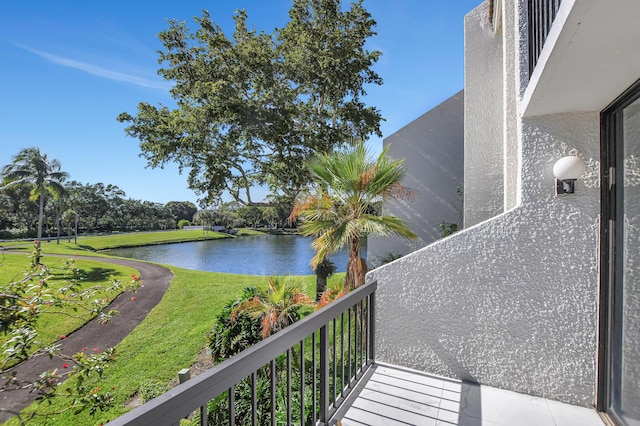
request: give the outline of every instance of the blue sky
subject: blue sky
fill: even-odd
[[[201,16],[202,9],[208,9],[213,20],[229,33],[233,27],[232,15],[236,9],[247,9],[250,27],[268,32],[286,23],[291,0],[170,0],[50,1],[0,1],[0,166],[7,164],[20,149],[35,146],[50,157],[59,160],[72,179],[85,183],[116,184],[131,198],[164,203],[171,201],[197,201],[197,196],[187,188],[186,179],[174,166],[151,170],[140,156],[138,141],[124,135],[124,125],[115,119],[123,111],[135,113],[138,102],[171,104],[170,84],[157,75],[157,51],[163,47],[155,35],[168,27],[166,19],[184,20],[194,30],[193,16]],[[369,40],[367,48],[380,50],[383,54],[375,67],[385,84],[369,88],[366,102],[380,109],[386,120],[382,125],[383,137],[388,136],[463,88],[463,17],[482,0],[365,0],[365,6],[377,22],[378,35]],[[367,143],[373,152],[379,152],[383,139],[373,138]]]

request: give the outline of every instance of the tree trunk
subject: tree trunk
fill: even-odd
[[[39,242],[42,238],[42,228],[43,224],[44,208],[44,189],[42,188],[40,189],[39,206],[39,215],[38,219],[37,238]]]
[[[37,239],[37,244],[38,252],[40,252],[42,235],[42,230],[44,211],[44,188],[41,188],[40,196],[39,201],[39,216],[38,220]],[[39,254],[36,259],[36,264],[40,266],[40,258]]]
[[[316,270],[316,302],[320,301],[322,295],[326,289],[327,281],[327,276],[324,272],[323,270],[317,269]]]
[[[60,224],[60,216],[59,212],[57,213],[56,214],[56,220],[57,238],[56,243],[59,244],[60,244],[60,237],[61,233]]]
[[[75,216],[74,223],[74,243],[77,244],[78,225],[78,214],[76,209],[74,212]]]
[[[349,290],[352,290],[364,284],[366,271],[366,265],[364,260],[360,256],[360,236],[356,236],[351,238],[349,246],[349,253],[346,278],[345,283]]]
[[[315,268],[316,278],[316,302],[320,301],[324,292],[326,291],[327,283],[327,278],[334,273],[336,269],[335,265],[329,258],[325,257]]]
[[[365,260],[360,257],[360,237],[352,237],[349,247],[349,254],[345,286],[348,286],[349,290],[352,290],[364,284],[367,269]],[[356,306],[356,324],[360,331],[361,335],[362,348],[365,349],[367,344],[367,328],[368,326],[366,317],[362,316],[363,310],[362,302],[359,302]]]

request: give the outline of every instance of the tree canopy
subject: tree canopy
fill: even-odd
[[[175,221],[185,220],[192,221],[195,214],[198,210],[198,209],[194,203],[187,201],[171,201],[165,204],[164,208],[168,210]]]
[[[365,49],[366,40],[374,35],[375,22],[359,0],[344,8],[341,0],[294,0],[289,12],[290,22],[269,34],[247,28],[247,11],[239,11],[235,16],[235,30],[229,38],[206,11],[195,21],[199,28],[192,33],[184,22],[169,21],[169,28],[158,35],[164,46],[158,61],[165,66],[158,71],[165,79],[174,83],[171,94],[175,101],[176,108],[140,102],[135,116],[125,112],[117,120],[128,123],[125,132],[140,141],[141,154],[151,167],[161,167],[169,162],[177,162],[181,171],[188,170],[188,185],[208,202],[214,202],[226,193],[242,204],[252,205],[251,188],[259,185],[268,187],[273,195],[283,195],[292,200],[310,183],[310,176],[302,163],[317,152],[330,152],[356,140],[364,140],[373,133],[380,135],[381,115],[375,107],[366,106],[363,101],[367,84],[381,85],[381,78],[371,69],[381,53]]]

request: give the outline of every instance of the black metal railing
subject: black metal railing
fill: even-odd
[[[326,425],[364,374],[373,363],[375,343],[375,299],[376,281],[362,286],[303,319],[166,393],[112,421],[108,425],[178,425],[182,418],[199,419],[199,424],[258,425],[294,424],[307,425]]]
[[[528,0],[528,22],[529,44],[529,75],[530,77],[537,63],[545,42],[557,13],[562,0]]]

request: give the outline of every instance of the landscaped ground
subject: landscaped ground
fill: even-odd
[[[94,251],[118,248],[173,243],[218,239],[249,235],[266,235],[262,232],[249,229],[240,229],[236,235],[231,235],[212,231],[192,230],[180,230],[145,232],[119,233],[96,236],[79,236],[77,245],[73,243],[73,239],[61,239],[59,243],[53,240],[42,242],[42,249],[44,253],[51,253],[72,254],[78,251]],[[30,251],[32,247],[32,241],[22,241],[20,242],[0,242],[0,248],[23,251]]]
[[[168,382],[177,380],[177,372],[197,362],[206,343],[206,334],[210,331],[215,317],[226,302],[236,297],[244,286],[266,287],[267,281],[264,277],[195,271],[168,266],[176,276],[162,300],[145,319],[117,348],[117,363],[107,370],[103,379],[94,386],[109,390],[116,395],[115,407],[91,417],[88,412],[76,415],[68,411],[44,422],[35,420],[34,424],[79,425],[101,424],[122,414],[130,408],[126,406],[136,399],[140,387],[157,380]],[[68,254],[78,253],[79,247],[88,243],[79,239],[79,244],[75,248],[67,244],[43,243],[46,252],[64,252]],[[304,283],[304,290],[311,295],[315,293],[315,276],[300,277]],[[49,408],[54,412],[66,408],[63,402]],[[108,243],[100,243],[98,236],[91,247],[105,247]],[[331,279],[344,279],[343,274],[338,274]],[[0,279],[5,279],[7,275],[1,275]],[[16,420],[8,424],[18,424]]]
[[[80,259],[75,262],[82,278],[83,287],[108,287],[112,279],[118,280],[126,285],[131,279],[131,275],[139,273],[135,269],[119,265]],[[59,340],[60,336],[69,334],[83,325],[91,316],[84,315],[80,317],[83,312],[79,311],[70,313],[73,315],[62,315],[54,313],[42,315],[38,318],[37,328],[39,332],[38,342],[40,342],[31,353],[42,347],[47,346]],[[19,280],[22,276],[22,272],[29,266],[29,258],[24,254],[4,254],[4,257],[0,256],[0,283],[6,283]],[[63,285],[62,281],[63,273],[59,270],[66,258],[62,257],[47,257],[42,260],[50,267],[53,274],[60,277],[50,281],[52,288]],[[99,291],[90,300],[85,301],[84,305],[89,307],[93,299],[104,299],[113,300],[119,293]],[[0,346],[11,336],[0,332]],[[0,353],[0,365],[5,360],[5,353]],[[49,308],[54,312],[60,312],[58,308]]]

